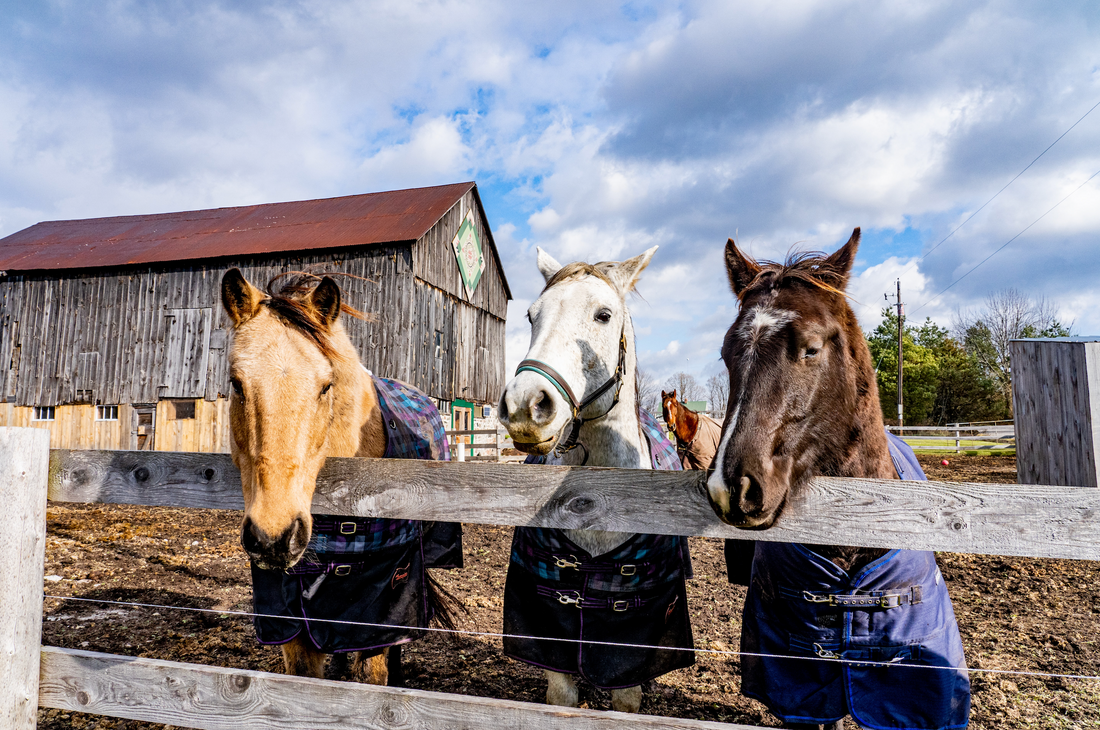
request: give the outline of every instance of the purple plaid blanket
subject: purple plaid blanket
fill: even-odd
[[[308,552],[298,564],[284,572],[252,568],[254,609],[259,616],[253,621],[261,644],[283,644],[305,631],[313,645],[327,653],[360,650],[372,651],[414,639],[417,628],[426,627],[431,615],[424,586],[426,567],[461,567],[461,528],[459,524],[315,514]],[[449,449],[441,416],[428,396],[399,381],[374,377],[387,438],[385,457],[449,460]],[[394,628],[334,623],[326,620],[388,625]]]

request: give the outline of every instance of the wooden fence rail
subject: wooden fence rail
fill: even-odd
[[[321,513],[651,533],[744,538],[746,533],[719,521],[709,506],[702,473],[577,467],[343,458],[330,458],[320,476],[312,511]],[[770,530],[749,533],[754,539],[1022,556],[1100,560],[1100,490],[1074,487],[1002,485],[833,478],[818,478],[800,497],[793,499],[783,519]],[[51,453],[49,498],[57,501],[126,503],[153,506],[243,509],[239,477],[227,455],[161,452],[57,451]]]
[[[0,695],[0,722],[16,715],[27,718],[27,700],[37,695],[40,706],[214,730],[234,728],[406,728],[610,730],[626,725],[653,730],[748,730],[744,726],[553,707],[518,702],[371,686],[46,647],[41,649],[41,682],[32,695],[22,689]],[[718,521],[707,502],[702,473],[365,459],[330,459],[323,470],[313,508],[318,512],[573,528],[577,527],[720,537],[746,535]],[[978,553],[1100,559],[1100,489],[842,479],[817,479],[774,529],[751,534],[757,539],[950,550]],[[226,455],[158,452],[54,451],[48,455],[48,497],[59,501],[124,503],[158,506],[242,509],[239,475]],[[0,486],[5,482],[21,448],[39,463],[36,489],[21,489],[32,497],[4,502],[24,515],[0,524],[0,549],[12,544],[13,525],[44,521],[46,450],[37,455],[0,429]],[[0,639],[11,634],[26,612],[8,612],[0,594]],[[32,605],[40,622],[42,570],[40,563],[31,579],[23,579],[39,602]],[[33,727],[33,712],[29,724],[4,724],[19,730]]]

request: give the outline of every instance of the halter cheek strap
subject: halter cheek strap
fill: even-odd
[[[539,360],[528,359],[521,362],[516,371],[516,375],[524,371],[534,372],[549,380],[569,403],[571,408],[571,429],[569,435],[555,446],[554,452],[559,456],[580,445],[585,452],[584,462],[587,463],[588,453],[587,448],[577,442],[581,425],[607,416],[619,401],[626,356],[625,329],[620,337],[618,364],[613,375],[582,401],[578,400],[569,384],[554,368]],[[613,386],[617,386],[612,404],[603,414],[587,419],[581,417],[582,412],[606,393]]]

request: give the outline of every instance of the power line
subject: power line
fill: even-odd
[[[1024,168],[1018,173],[996,193],[949,233],[943,239],[921,256],[910,263],[899,275],[903,275],[913,266],[922,261],[949,239],[960,229],[993,201],[1040,159],[1056,144],[1100,105],[1099,101],[1092,107],[1057,138]]]
[[[911,312],[914,314],[935,300],[993,257],[1050,213],[1092,180],[1100,174],[1100,169],[1022,230],[1003,244],[984,259],[954,281],[933,297],[923,303]]]

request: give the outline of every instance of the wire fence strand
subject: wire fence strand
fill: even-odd
[[[438,627],[412,627],[400,625],[331,619],[300,618],[225,609],[189,607],[44,594],[44,598],[49,599],[151,609],[161,609],[251,618],[267,618],[363,627],[458,635],[481,638],[499,639],[512,638],[633,649],[680,651],[694,652],[731,657],[745,657],[815,661],[854,665],[861,667],[899,667],[954,671],[959,668],[894,662],[850,659],[812,655],[792,655],[746,652],[739,650],[665,646],[554,637],[546,637]],[[1090,675],[965,667],[963,672],[1044,678],[1100,681],[1100,675]]]

